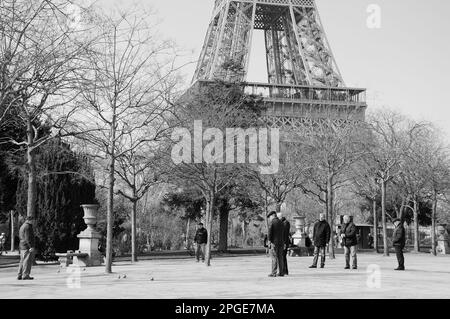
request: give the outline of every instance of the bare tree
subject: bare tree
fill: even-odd
[[[72,3],[64,0],[53,1],[47,0],[35,1],[13,0],[1,0],[0,5],[0,95],[0,126],[8,113],[13,113],[8,118],[13,124],[26,129],[26,139],[18,140],[13,137],[3,137],[0,143],[10,143],[24,148],[26,152],[26,169],[28,176],[27,216],[35,216],[37,190],[36,189],[36,151],[54,137],[72,136],[76,133],[74,115],[78,107],[75,101],[79,93],[80,74],[84,72],[84,59],[88,55],[93,40],[90,36],[90,28],[89,19],[84,20],[75,28],[70,22],[69,9]],[[89,8],[82,8],[79,12],[89,17]]]
[[[136,244],[137,238],[136,234],[137,228],[137,208],[140,201],[147,193],[151,188],[163,182],[161,177],[164,173],[160,164],[156,148],[152,148],[147,144],[143,144],[137,148],[131,147],[135,144],[138,143],[144,139],[148,140],[151,135],[148,133],[140,136],[135,132],[135,137],[130,136],[124,146],[128,150],[121,156],[117,158],[116,174],[118,175],[119,179],[118,189],[117,193],[129,200],[132,204],[131,221],[131,228],[132,232],[131,239],[131,262],[137,262],[137,255]],[[158,137],[154,136],[154,142],[158,142]],[[157,130],[162,134],[162,130]]]
[[[117,161],[132,157],[139,149],[158,141],[165,131],[166,116],[171,113],[171,99],[177,84],[176,75],[178,67],[176,65],[177,53],[173,43],[161,39],[156,28],[148,23],[150,16],[139,7],[140,12],[122,12],[118,10],[110,16],[101,16],[99,27],[100,40],[96,43],[95,54],[91,55],[89,62],[90,70],[84,76],[83,99],[84,112],[80,120],[84,125],[84,131],[92,133],[81,136],[88,153],[95,157],[102,166],[106,163],[104,179],[108,193],[107,218],[106,273],[111,273],[112,257],[114,198],[116,181]],[[144,136],[143,132],[149,135]]]
[[[435,127],[431,126],[424,136],[420,143],[421,147],[416,152],[420,152],[425,160],[421,169],[424,170],[424,175],[426,178],[427,183],[425,193],[424,195],[432,201],[432,227],[431,231],[432,247],[432,253],[435,257],[437,255],[436,246],[436,225],[438,214],[438,201],[445,201],[445,195],[450,189],[450,155],[448,145],[444,144],[441,134]]]
[[[313,164],[306,177],[309,182],[302,185],[301,187],[304,193],[321,202],[326,204],[326,217],[333,230],[335,222],[334,204],[336,189],[345,185],[351,180],[351,166],[363,157],[365,153],[362,145],[366,131],[360,123],[350,122],[337,123],[332,119],[324,121],[313,127],[311,133],[304,139],[305,151],[310,156],[309,163]],[[330,239],[330,257],[335,259],[334,250],[334,239]]]
[[[227,128],[244,128],[257,126],[260,109],[254,99],[245,95],[239,84],[231,83],[212,82],[201,84],[188,92],[184,98],[180,100],[177,106],[177,116],[183,129],[174,133],[173,142],[169,147],[166,163],[170,170],[172,184],[189,184],[203,194],[206,204],[206,228],[208,232],[208,237],[206,249],[206,266],[210,266],[211,252],[211,233],[216,201],[219,194],[232,184],[241,173],[239,168],[241,164],[225,164],[226,153],[223,148],[224,142],[224,136],[221,137],[215,134],[219,129],[220,133],[225,132]],[[183,157],[182,161],[174,161],[174,155],[179,156],[181,152]],[[210,157],[209,160],[205,160],[204,155]],[[179,145],[185,145],[180,151]],[[195,145],[192,150],[192,141]],[[195,127],[200,122],[200,127]],[[205,146],[204,141],[209,142]]]
[[[378,253],[378,224],[377,203],[377,199],[379,199],[380,191],[380,186],[375,176],[374,167],[376,166],[372,163],[370,163],[370,158],[368,163],[364,160],[357,163],[354,170],[353,189],[354,193],[372,203],[373,227],[374,248]]]
[[[366,144],[367,159],[369,159],[378,180],[381,186],[381,199],[384,255],[388,257],[389,253],[387,238],[386,213],[386,190],[387,184],[397,177],[402,171],[402,167],[405,161],[406,156],[413,145],[413,142],[423,125],[420,123],[415,123],[408,120],[403,116],[395,112],[388,110],[384,110],[371,114],[368,118],[368,122],[371,132],[371,137]]]

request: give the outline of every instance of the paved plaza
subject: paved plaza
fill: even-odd
[[[342,298],[384,298],[388,299],[403,298],[450,298],[450,256],[433,257],[425,254],[406,254],[407,271],[403,272],[394,271],[396,264],[395,254],[388,257],[367,253],[359,255],[359,270],[344,270],[344,256],[339,254],[335,260],[327,260],[326,269],[307,269],[312,261],[311,257],[289,257],[290,276],[282,278],[267,278],[270,271],[270,258],[262,255],[219,258],[212,259],[212,266],[208,268],[192,259],[175,259],[142,261],[134,265],[126,262],[116,262],[113,268],[114,274],[104,275],[104,267],[79,269],[73,268],[68,272],[56,265],[38,266],[33,268],[34,281],[19,281],[15,280],[16,268],[0,269],[0,299],[19,298],[23,299],[34,298],[68,299],[73,298],[123,298],[176,299],[180,298],[223,299],[235,298],[240,299],[269,299],[273,298],[290,299]]]

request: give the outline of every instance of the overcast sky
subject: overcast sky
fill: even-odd
[[[337,0],[316,0],[326,33],[339,67],[347,86],[367,88],[369,107],[388,106],[419,120],[423,119],[433,121],[444,129],[450,140],[450,18],[450,1],[446,0]],[[193,59],[197,59],[202,47],[215,0],[135,0],[134,2],[156,9],[158,18],[162,20],[160,27],[165,36],[174,39],[180,45],[191,52]],[[266,81],[262,36],[255,35],[254,46],[250,67],[248,80]],[[381,28],[372,29],[367,26],[367,20],[370,14],[367,10],[370,4],[377,4],[381,9]],[[107,8],[114,4],[122,5],[125,1],[101,0],[99,4]],[[186,70],[190,80],[196,66],[192,66]]]

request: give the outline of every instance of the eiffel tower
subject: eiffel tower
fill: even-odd
[[[262,96],[266,109],[263,119],[268,126],[285,130],[297,130],[331,119],[336,122],[364,121],[366,108],[365,89],[346,87],[333,55],[322,25],[316,5],[314,0],[215,0],[214,9],[200,57],[193,79],[193,84],[203,84],[216,80],[241,82],[246,93]],[[267,83],[252,83],[246,82],[254,30],[264,30],[268,78]],[[226,68],[229,64],[234,68]]]

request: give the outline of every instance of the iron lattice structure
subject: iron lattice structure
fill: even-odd
[[[314,0],[216,0],[212,16],[194,77],[193,82],[205,82],[218,80],[243,83],[244,89],[248,93],[262,96],[267,110],[263,118],[269,126],[274,127],[296,129],[319,122],[325,119],[334,119],[339,122],[356,121],[364,121],[367,105],[365,101],[365,89],[346,88],[324,31],[316,5]],[[253,34],[254,30],[263,30],[265,38],[268,83],[246,83]]]

